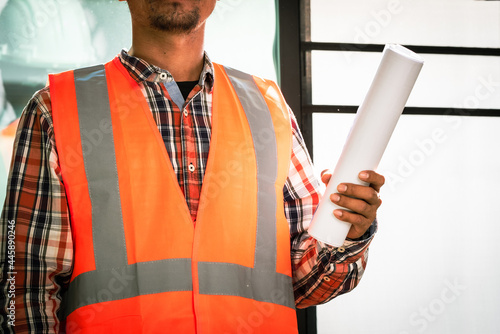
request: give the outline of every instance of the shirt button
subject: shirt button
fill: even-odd
[[[337,252],[342,253],[346,252],[345,251],[345,248],[343,247],[339,247],[338,249],[337,247]]]
[[[160,80],[166,80],[167,78],[167,73],[163,72],[161,72],[159,76],[160,78]]]
[[[331,279],[327,276],[326,275],[323,279],[324,281],[329,282]]]
[[[194,172],[195,168],[195,167],[191,162],[188,167],[188,168],[190,172]]]
[[[188,115],[188,110],[186,109],[184,109],[183,113],[186,118]]]

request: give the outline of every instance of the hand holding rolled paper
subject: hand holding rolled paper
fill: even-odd
[[[342,208],[334,210],[333,213],[337,219],[351,224],[347,237],[353,239],[361,237],[368,229],[376,217],[377,210],[380,206],[382,202],[379,195],[380,189],[385,182],[384,176],[373,171],[361,171],[358,176],[360,180],[369,184],[367,186],[349,183],[342,183],[337,186],[337,193],[331,194],[330,199],[332,202]],[[323,170],[321,178],[326,185],[332,177],[331,173]]]
[[[342,209],[342,205],[338,205],[331,200],[331,196],[337,194],[339,184],[352,184],[351,188],[356,190],[356,194],[372,187],[357,188],[353,185],[369,186],[371,181],[367,182],[358,178],[358,174],[362,171],[372,171],[376,169],[379,163],[416,80],[423,65],[423,59],[411,51],[399,45],[387,44],[384,49],[381,62],[363,103],[359,107],[352,127],[332,176],[328,183],[325,193],[317,208],[308,231],[311,236],[327,244],[337,247],[341,247],[351,228],[351,224],[347,221],[341,220],[334,215],[334,211],[338,213]],[[348,200],[343,196],[338,199],[352,206],[362,205],[362,203]],[[345,211],[344,215],[350,214]]]

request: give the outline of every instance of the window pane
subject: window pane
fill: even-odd
[[[452,0],[362,0],[311,0],[311,33],[313,41],[349,43],[378,44],[395,43],[411,45],[426,45],[500,48],[500,1]]]
[[[0,0],[0,79],[3,79],[7,97],[18,116],[33,92],[45,85],[47,74],[108,61],[118,54],[122,48],[128,49],[131,44],[131,31],[130,16],[126,2],[115,0],[94,0],[90,1],[68,0],[49,0],[45,1],[31,0]],[[207,24],[206,45],[211,60],[276,81],[276,73],[273,58],[273,49],[276,28],[275,5],[274,0],[257,0],[250,2],[239,0],[220,0]],[[259,25],[255,24],[254,19],[259,16]]]
[[[206,49],[213,61],[268,79],[276,81],[276,73],[273,49],[275,40],[276,22],[275,0],[254,0],[250,1],[238,0],[221,0],[217,4],[214,12],[207,23]]]
[[[425,63],[408,101],[407,106],[453,108],[467,108],[500,109],[500,57],[482,56],[434,55],[424,54]],[[313,104],[340,105],[358,105],[362,102],[374,76],[381,59],[381,53],[363,52],[312,51],[312,92]]]
[[[24,107],[35,91],[43,87],[47,79],[47,74],[109,61],[120,52],[122,48],[128,49],[131,44],[131,21],[127,3],[116,0],[90,0],[86,1],[74,0],[0,0],[0,132],[0,193],[0,204],[4,201],[6,173],[9,167],[14,134],[2,131],[4,127],[20,115]],[[212,60],[272,80],[277,80],[273,54],[276,27],[275,0],[222,0],[217,2],[216,9],[207,23],[206,43],[207,51]],[[259,24],[254,24],[257,16]]]
[[[111,59],[123,48],[129,48],[131,39],[130,17],[126,2],[103,0],[96,1],[58,0],[39,1],[35,0],[8,0],[0,15],[0,67],[7,98],[18,116],[33,93],[45,85],[48,74],[107,61]]]
[[[318,308],[318,333],[326,334],[341,333],[363,334],[456,333],[479,334],[500,332],[500,325],[497,319],[500,311],[500,270],[496,269],[497,257],[497,236],[500,232],[498,196],[497,190],[500,186],[500,179],[493,176],[500,168],[500,159],[497,153],[500,141],[500,118],[425,116],[402,115],[378,170],[387,177],[382,191],[383,204],[379,211],[379,230],[370,248],[370,258],[366,272],[358,287],[352,292]],[[317,169],[334,168],[354,115],[315,114],[313,119],[314,161]]]

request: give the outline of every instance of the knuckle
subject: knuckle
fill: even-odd
[[[353,214],[351,218],[351,224],[358,226],[363,224],[363,219],[361,215],[357,214]]]
[[[377,190],[370,186],[371,187],[368,187],[364,188],[363,197],[366,200],[370,202],[374,200],[377,196],[378,194]]]
[[[360,212],[361,212],[365,213],[369,211],[371,207],[369,204],[364,201],[362,201],[360,205]]]

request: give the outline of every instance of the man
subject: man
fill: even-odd
[[[205,22],[215,7],[216,0],[180,1],[128,0],[133,26],[132,48],[105,65],[71,71],[49,77],[50,85],[37,93],[26,107],[20,122],[2,222],[3,231],[15,230],[15,242],[2,241],[4,310],[2,330],[21,332],[113,333],[296,333],[295,308],[324,303],[356,286],[366,265],[368,246],[376,229],[375,216],[380,203],[378,195],[384,177],[370,170],[359,174],[371,187],[343,184],[331,199],[347,209],[333,212],[338,217],[353,224],[344,247],[332,248],[313,240],[305,231],[319,199],[318,186],[295,121],[275,84],[210,62],[203,48]],[[10,279],[8,249],[15,245],[14,280]],[[15,304],[15,327],[8,309]],[[326,183],[330,174],[321,176]]]

